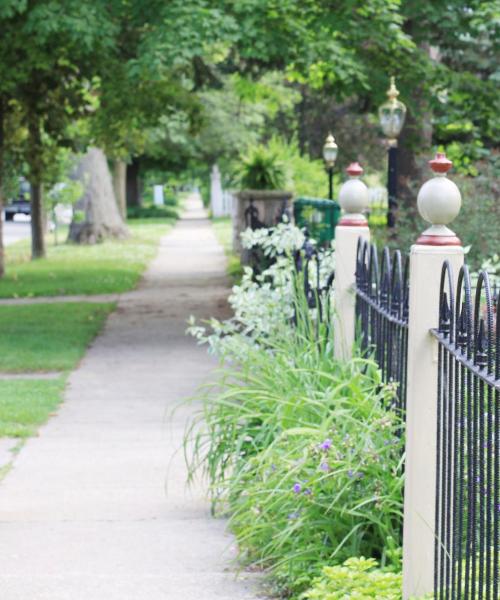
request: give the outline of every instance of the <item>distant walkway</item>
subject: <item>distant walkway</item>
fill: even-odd
[[[79,367],[71,376],[64,405],[37,437],[28,441],[0,486],[0,598],[8,600],[255,600],[251,577],[236,580],[231,565],[235,550],[222,522],[211,518],[202,489],[186,490],[186,473],[181,448],[183,429],[190,410],[182,407],[171,420],[170,411],[183,398],[190,396],[214,367],[214,361],[184,333],[188,316],[222,316],[226,309],[227,284],[224,273],[225,259],[197,199],[189,200],[185,217],[162,241],[160,251],[137,291],[122,295],[101,336],[96,340]]]

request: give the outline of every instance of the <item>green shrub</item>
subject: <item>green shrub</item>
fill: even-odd
[[[307,153],[301,153],[296,138],[290,142],[286,142],[279,137],[273,137],[269,143],[271,150],[276,153],[289,171],[292,185],[291,189],[294,193],[296,197],[303,197],[326,198],[328,194],[328,180],[323,161],[318,159],[311,159]],[[340,173],[335,173],[335,190],[338,191],[340,183]]]
[[[302,596],[302,600],[343,600],[347,599],[354,600],[402,600],[402,579],[401,574],[378,569],[376,560],[360,557],[347,559],[343,565],[323,567],[321,576],[314,581],[311,589]]]
[[[231,525],[249,561],[269,566],[283,588],[297,592],[326,564],[363,554],[380,559],[385,566],[400,543],[403,486],[401,465],[402,445],[395,432],[399,421],[384,405],[390,390],[380,391],[378,380],[363,361],[355,361],[347,367],[338,364],[330,357],[330,367],[324,371],[298,359],[287,366],[273,356],[269,361],[269,373],[274,369],[276,381],[272,387],[253,382],[253,399],[245,398],[244,410],[248,409],[249,401],[255,416],[258,400],[276,396],[276,413],[283,415],[270,430],[276,439],[254,457],[251,453],[260,441],[252,443],[271,423],[270,418],[263,421],[262,428],[257,426],[261,416],[245,427],[245,416],[241,416],[237,424],[246,430],[246,442],[251,448],[241,447],[246,459],[232,476],[229,486]]]
[[[263,145],[257,145],[250,148],[247,152],[241,159],[241,165],[239,171],[239,181],[242,188],[257,190],[277,190],[284,189],[287,184],[287,174],[285,166],[276,152]]]
[[[231,302],[236,316],[224,322],[212,320],[213,334],[207,336],[206,329],[192,325],[191,332],[202,342],[208,342],[212,350],[225,362],[218,381],[206,387],[201,409],[190,425],[184,441],[192,477],[199,467],[209,477],[214,507],[229,513],[231,526],[237,537],[241,556],[248,563],[267,568],[280,593],[292,594],[295,598],[309,586],[325,564],[335,564],[357,554],[378,558],[383,566],[398,563],[402,515],[402,461],[401,422],[390,408],[395,388],[383,384],[375,362],[356,356],[348,363],[334,359],[332,327],[328,298],[322,304],[324,320],[318,321],[318,312],[307,307],[302,276],[296,278],[291,254],[301,239],[293,227],[282,224],[266,235],[255,232],[244,236],[245,243],[259,244],[272,255],[279,251],[275,264],[254,280],[250,269],[246,269],[241,285],[234,287]]]
[[[146,219],[165,218],[178,219],[178,213],[176,209],[169,205],[153,205],[148,205],[129,207],[127,209],[127,217],[130,219]]]

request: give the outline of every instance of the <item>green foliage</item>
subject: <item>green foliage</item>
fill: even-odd
[[[240,185],[243,189],[258,190],[283,190],[287,185],[287,177],[286,166],[280,159],[277,153],[268,147],[262,145],[258,145],[249,148],[247,152],[241,159],[241,165],[239,171],[239,181]]]
[[[33,371],[68,370],[74,367],[83,354],[87,346],[100,330],[108,314],[114,307],[113,303],[102,304],[82,303],[65,303],[0,306],[0,325],[4,334],[0,340],[0,371],[16,372]]]
[[[270,121],[279,114],[284,115],[293,120],[293,109],[299,98],[299,93],[285,85],[282,73],[270,72],[257,79],[246,78],[239,75],[221,76],[220,88],[204,90],[200,95],[203,108],[203,127],[194,140],[194,151],[196,155],[210,163],[217,162],[223,167],[248,147],[257,144],[265,134]]]
[[[190,459],[191,475],[200,467],[209,477],[214,506],[228,512],[231,526],[237,537],[241,554],[245,562],[265,568],[271,574],[279,592],[298,596],[321,571],[324,564],[335,564],[351,556],[361,554],[379,559],[384,566],[398,564],[402,513],[402,457],[401,422],[390,409],[394,388],[382,384],[377,366],[370,360],[356,357],[347,364],[336,360],[333,354],[332,323],[327,319],[319,324],[304,297],[302,278],[294,279],[292,262],[288,257],[295,242],[295,232],[280,229],[281,238],[290,237],[291,248],[279,250],[278,261],[250,285],[250,272],[245,274],[241,285],[233,289],[231,301],[236,313],[235,318],[221,323],[212,320],[215,340],[209,337],[208,342],[225,362],[219,378],[203,395],[203,410],[196,416],[186,434],[186,450]],[[273,235],[264,234],[261,242],[269,253]],[[194,326],[191,331],[202,341],[207,339]],[[325,299],[322,310],[328,315],[328,303]]]
[[[301,153],[296,138],[287,143],[281,138],[274,136],[269,143],[269,147],[280,159],[285,164],[292,182],[292,190],[296,196],[303,196],[321,198],[326,198],[328,189],[328,180],[322,160],[313,160],[306,154]]]
[[[306,592],[301,598],[305,600],[344,600],[348,598],[352,600],[402,600],[402,578],[400,573],[395,573],[377,568],[377,562],[373,559],[367,559],[360,557],[347,559],[342,565],[324,567],[321,576],[314,581],[311,589]]]
[[[0,437],[6,437],[25,438],[36,434],[38,427],[47,421],[49,417],[57,408],[62,400],[62,395],[65,385],[65,378],[61,377],[54,380],[0,380]]]
[[[231,525],[248,560],[254,563],[268,565],[284,589],[300,591],[325,563],[341,561],[348,557],[363,554],[380,558],[387,564],[400,542],[399,537],[402,515],[402,471],[400,463],[402,444],[396,433],[399,421],[385,407],[390,397],[388,389],[378,393],[374,366],[358,360],[347,368],[337,364],[328,351],[321,362],[329,361],[329,368],[320,364],[316,368],[306,344],[299,344],[293,337],[279,342],[282,347],[258,359],[257,352],[250,354],[255,375],[241,382],[250,388],[237,390],[235,384],[225,385],[224,410],[217,404],[213,411],[225,418],[224,449],[234,429],[231,420],[237,421],[238,437],[246,436],[237,447],[246,464],[239,464],[228,486]],[[208,423],[216,422],[212,413]],[[363,368],[368,366],[368,375],[363,374]],[[275,374],[275,381],[271,384],[271,373]],[[231,417],[231,401],[234,412]]]
[[[148,204],[150,205],[132,206],[127,207],[127,219],[174,219],[178,218],[178,213],[176,209],[171,206],[165,205],[160,205]]]
[[[83,187],[80,181],[69,180],[61,182],[49,191],[46,197],[47,197],[51,206],[54,207],[58,204],[69,205],[74,205],[81,197],[83,193]]]

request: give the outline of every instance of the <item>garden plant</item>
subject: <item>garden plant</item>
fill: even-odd
[[[293,254],[301,248],[304,239],[300,229],[284,223],[269,231],[244,232],[245,247],[259,245],[275,262],[256,278],[248,267],[239,286],[234,286],[230,301],[235,316],[224,322],[212,320],[208,328],[192,323],[189,331],[221,359],[220,377],[201,392],[202,408],[186,433],[185,446],[193,477],[198,468],[209,476],[214,510],[229,516],[231,528],[237,536],[242,563],[259,567],[268,572],[273,590],[297,599],[326,568],[334,568],[350,560],[343,568],[364,573],[367,579],[388,581],[388,594],[377,598],[391,598],[398,579],[403,496],[401,422],[390,408],[394,390],[382,382],[374,361],[358,353],[350,363],[342,363],[333,357],[333,336],[329,298],[322,296],[322,320],[317,309],[309,307],[304,294],[303,274],[296,271]],[[333,251],[320,251],[323,267],[320,279],[325,279],[335,260]],[[366,574],[375,564],[378,560],[378,570]],[[313,589],[310,598],[321,597]]]

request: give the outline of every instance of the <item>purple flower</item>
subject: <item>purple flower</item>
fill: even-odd
[[[299,517],[299,513],[300,512],[297,511],[293,512],[288,515],[288,519],[290,520],[294,520],[298,518]]]
[[[332,441],[329,439],[327,439],[320,444],[320,449],[327,451],[332,447]]]
[[[347,474],[349,478],[353,478],[354,474],[353,470],[349,470]]]
[[[293,492],[297,494],[301,492],[302,488],[301,484],[299,483],[295,483],[292,489],[293,489]]]
[[[321,461],[320,468],[321,470],[327,472],[330,470],[329,464],[325,461],[323,461],[322,463]]]
[[[306,488],[304,491],[304,495],[308,495],[306,496],[312,495],[312,491],[311,488]]]

